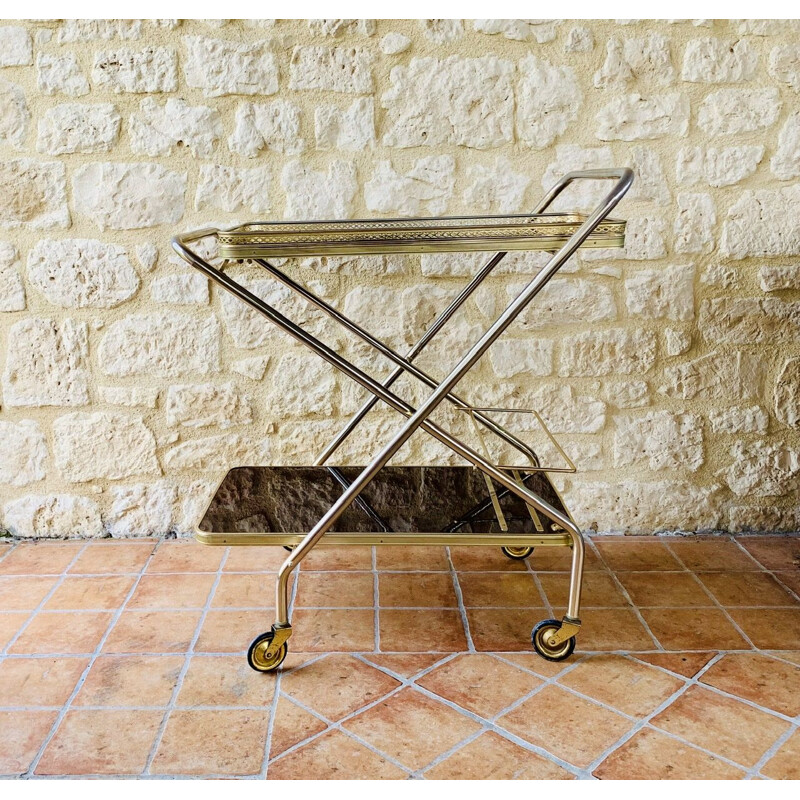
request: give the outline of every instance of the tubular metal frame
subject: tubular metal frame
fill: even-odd
[[[418,342],[403,357],[261,257],[252,259],[276,279],[395,363],[397,367],[381,384],[187,247],[200,239],[219,235],[217,229],[205,229],[174,237],[171,245],[183,259],[373,394],[316,459],[315,465],[324,464],[380,399],[407,418],[403,426],[370,462],[307,534],[198,534],[198,540],[212,544],[297,544],[279,570],[276,586],[277,621],[264,639],[261,655],[273,670],[282,661],[291,629],[288,607],[288,581],[292,572],[325,534],[330,544],[397,544],[416,543],[497,544],[517,547],[539,545],[569,545],[572,549],[569,597],[565,617],[546,633],[546,645],[555,651],[575,636],[580,628],[579,609],[585,549],[581,532],[568,513],[562,513],[517,479],[428,419],[433,411],[445,400],[470,413],[491,431],[539,466],[534,451],[483,413],[454,394],[455,387],[500,336],[617,205],[633,183],[633,172],[628,168],[571,172],[562,177],[543,198],[532,214],[541,214],[575,180],[616,180],[615,185],[575,231],[444,378],[438,382],[412,362],[507,254],[498,251],[432,324]],[[419,428],[424,430],[562,529],[558,533],[514,534],[505,533],[479,534],[327,534],[333,525],[377,474]],[[392,385],[406,371],[433,390],[417,410],[390,389]]]

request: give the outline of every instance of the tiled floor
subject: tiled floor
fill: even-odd
[[[496,548],[330,549],[312,552],[293,587],[294,631],[284,669],[277,675],[254,674],[244,663],[248,642],[272,623],[274,572],[286,553],[278,548],[206,548],[187,541],[0,543],[0,774],[30,777],[61,775],[187,775],[286,778],[800,778],[800,539],[791,537],[603,538],[588,543],[582,629],[576,653],[567,663],[551,664],[531,653],[530,628],[542,618],[562,615],[568,586],[568,553],[541,547],[527,563],[508,560]]]

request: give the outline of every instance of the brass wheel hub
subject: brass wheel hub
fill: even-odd
[[[252,652],[252,660],[255,667],[260,670],[269,671],[279,665],[284,660],[286,645],[280,646],[272,655],[268,652],[273,642],[266,639],[258,643]]]

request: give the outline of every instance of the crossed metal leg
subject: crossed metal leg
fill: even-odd
[[[570,518],[531,490],[524,482],[499,467],[430,420],[431,413],[446,400],[461,408],[470,408],[453,392],[459,382],[616,206],[632,184],[633,174],[629,169],[576,172],[564,176],[547,194],[533,214],[542,214],[570,183],[579,179],[616,179],[613,189],[535,276],[443,380],[437,382],[412,362],[506,254],[502,252],[495,255],[432,325],[404,358],[263,259],[254,259],[273,276],[396,363],[397,369],[381,384],[194,253],[186,245],[211,233],[204,230],[173,240],[173,246],[184,259],[374,394],[322,453],[316,463],[323,464],[346,439],[379,399],[408,418],[403,426],[358,475],[284,561],[278,573],[276,589],[277,619],[270,630],[253,641],[248,657],[253,668],[271,672],[284,660],[292,630],[289,615],[288,589],[291,573],[413,434],[423,429],[555,524],[568,536],[572,550],[569,599],[563,620],[546,620],[533,629],[533,645],[543,657],[560,660],[571,654],[580,625],[579,611],[584,555],[584,546],[580,530]],[[417,410],[390,389],[393,382],[406,371],[434,390]],[[537,464],[535,452],[478,410],[471,411],[488,429]]]

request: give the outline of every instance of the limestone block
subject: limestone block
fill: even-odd
[[[25,66],[33,64],[33,46],[29,31],[24,27],[7,25],[0,27],[0,67]]]
[[[774,397],[774,409],[776,418],[786,425],[792,427],[800,427],[800,358],[790,358],[785,361],[775,384]]]
[[[630,82],[635,81],[656,86],[667,86],[674,82],[675,74],[671,56],[669,39],[661,35],[654,34],[649,36],[620,39],[612,36],[607,42],[607,53],[605,62],[594,77],[594,86],[600,88],[621,88]]]
[[[591,30],[587,27],[583,26],[574,26],[568,33],[564,43],[564,48],[566,52],[577,53],[584,53],[591,52],[595,46],[594,37]]]
[[[200,166],[199,180],[195,196],[195,209],[199,211],[208,208],[216,208],[228,212],[236,212],[249,211],[255,214],[266,214],[270,209],[270,194],[271,172],[268,167],[247,168],[243,169],[218,165],[205,164]]]
[[[234,372],[256,381],[262,380],[270,360],[268,356],[256,356],[236,360],[231,363],[230,367]]]
[[[631,148],[631,164],[636,177],[628,196],[633,200],[651,201],[664,205],[669,203],[671,195],[664,173],[660,157],[656,151],[650,147],[643,145],[636,145]]]
[[[489,360],[496,375],[501,378],[508,379],[521,374],[525,375],[544,376],[552,374],[554,344],[552,340],[540,339],[522,340],[502,338],[489,349]]]
[[[219,324],[214,316],[197,317],[168,311],[134,315],[118,320],[109,326],[100,344],[97,356],[101,370],[107,375],[122,377],[132,375],[144,375],[163,378],[197,374],[203,375],[219,371],[220,333]]]
[[[552,41],[556,36],[558,27],[562,24],[562,20],[551,20],[477,19],[472,23],[475,30],[489,35],[501,34],[507,39],[519,41],[535,41],[540,44]]]
[[[609,403],[621,409],[645,407],[650,404],[649,387],[646,381],[628,380],[630,381],[620,381],[607,384],[606,397]]]
[[[678,213],[674,224],[675,241],[674,245],[677,253],[708,253],[714,250],[714,230],[716,223],[716,209],[713,199],[709,194],[699,193],[680,193],[677,197]]]
[[[116,306],[133,296],[139,287],[139,279],[123,247],[91,239],[68,239],[58,240],[44,239],[38,241],[28,255],[28,280],[52,304],[67,308],[108,308]]]
[[[92,83],[96,86],[107,88],[117,93],[148,93],[177,91],[177,56],[172,48],[150,46],[142,50],[123,48],[99,52],[95,56],[91,73]]]
[[[236,111],[234,133],[228,138],[228,146],[231,151],[249,158],[255,158],[261,150],[267,149],[282,153],[295,154],[304,151],[305,141],[299,136],[300,128],[300,111],[298,106],[285,100],[279,99],[266,104],[240,103]]]
[[[156,265],[158,258],[158,248],[150,242],[135,246],[135,253],[137,261],[143,270],[147,272],[151,271]]]
[[[287,219],[344,219],[352,216],[354,198],[358,189],[358,184],[355,165],[351,162],[335,161],[329,163],[327,172],[316,171],[298,161],[293,161],[286,164],[281,174],[281,184],[286,194],[286,204],[285,215]]]
[[[134,386],[99,386],[98,390],[101,401],[108,404],[129,407],[143,406],[149,408],[155,408],[160,391],[160,387]]]
[[[684,136],[688,133],[690,107],[687,95],[680,93],[672,93],[645,98],[636,93],[614,97],[597,115],[598,125],[596,135],[601,141],[611,141],[615,140],[632,141],[643,139],[654,139],[666,136]]]
[[[89,377],[87,323],[66,319],[59,321],[37,318],[26,318],[12,325],[8,332],[6,362],[2,380],[4,402],[7,407],[32,406],[79,406],[89,404]]]
[[[239,433],[229,433],[195,439],[181,443],[169,449],[164,457],[165,468],[169,473],[179,471],[208,473],[216,470],[222,476],[231,466],[246,464],[253,466],[270,464],[270,446],[263,436],[258,436],[257,441],[251,441]]]
[[[639,271],[625,281],[626,305],[630,315],[653,319],[664,318],[676,321],[686,321],[694,318],[694,293],[693,286],[695,269],[693,265],[675,266]]]
[[[800,112],[793,112],[784,124],[779,134],[777,151],[770,161],[771,170],[776,177],[782,180],[788,180],[800,176]]]
[[[514,213],[522,210],[525,194],[532,177],[524,173],[516,171],[510,161],[504,157],[498,157],[492,166],[472,165],[467,168],[468,185],[463,194],[464,205],[477,213]]]
[[[30,122],[30,115],[23,90],[19,85],[0,79],[0,144],[7,143],[17,150],[22,150],[26,139]]]
[[[186,174],[166,169],[156,163],[127,163],[97,162],[83,165],[74,172],[72,183],[75,208],[78,213],[89,217],[100,230],[110,229],[123,230],[150,227],[161,224],[177,224],[184,214],[184,196],[186,188]]]
[[[569,66],[555,66],[548,61],[529,55],[519,62],[520,79],[517,92],[516,130],[521,142],[536,149],[547,147],[563,134],[578,117],[584,97],[575,73]]]
[[[339,38],[346,35],[355,35],[370,36],[374,35],[377,29],[376,21],[371,19],[308,19],[308,26],[311,31],[319,35],[328,36]]]
[[[677,179],[681,184],[690,185],[705,181],[715,187],[734,185],[755,172],[764,155],[765,150],[762,145],[747,145],[719,148],[714,147],[704,148],[699,146],[680,149],[676,166]]]
[[[437,44],[443,44],[460,40],[464,34],[463,24],[461,20],[455,19],[431,19],[418,21],[422,29],[423,35],[429,40]]]
[[[398,174],[389,161],[378,161],[371,179],[364,184],[364,199],[368,210],[384,214],[397,214],[403,216],[416,216],[426,214],[434,216],[444,214],[455,183],[455,161],[453,156],[427,156],[417,160],[412,168],[404,175]]]
[[[343,110],[333,104],[324,104],[316,106],[314,114],[315,141],[317,150],[339,150],[360,152],[375,145],[374,104],[372,98],[357,98],[349,108]]]
[[[724,398],[729,401],[742,401],[758,398],[760,387],[763,381],[763,364],[761,358],[748,352],[713,352],[690,361],[665,368],[663,373],[664,383],[659,387],[659,391],[667,396],[685,400],[697,398],[701,400]]]
[[[664,349],[666,356],[673,356],[682,355],[690,349],[692,342],[691,333],[685,330],[668,328],[664,330],[665,345]]]
[[[46,463],[49,456],[45,437],[38,423],[29,419],[23,419],[16,423],[11,421],[0,420],[0,439],[4,444],[4,457],[0,463],[0,483],[18,487],[42,480],[46,477]]]
[[[686,469],[694,473],[704,463],[702,418],[694,414],[676,414],[666,411],[654,411],[641,416],[626,415],[615,417],[616,427],[614,433],[614,465],[618,467],[644,463],[651,471]]]
[[[189,305],[193,304],[208,305],[209,301],[209,292],[208,279],[199,273],[169,274],[153,281],[150,288],[151,297],[155,302],[182,305]]]
[[[48,108],[40,119],[38,125],[37,151],[55,156],[67,153],[83,153],[106,152],[110,150],[118,138],[121,119],[114,104],[89,104],[67,103]]]
[[[716,434],[730,434],[753,433],[766,434],[769,423],[768,414],[759,406],[752,406],[748,407],[734,407],[710,412],[709,416],[712,432]]]
[[[752,442],[738,441],[731,447],[732,464],[722,472],[729,487],[737,496],[760,497],[784,495],[797,490],[800,470],[800,452],[782,444],[763,441]]]
[[[778,118],[782,105],[779,90],[771,87],[761,89],[723,89],[708,94],[699,107],[697,121],[700,128],[710,136],[717,136],[752,132],[765,129],[773,125]]]
[[[25,158],[0,161],[0,226],[8,228],[28,227],[34,229],[40,229],[69,226],[70,220],[66,196],[65,165],[58,162],[43,162]]]
[[[160,475],[160,469],[155,452],[156,444],[152,433],[140,417],[104,412],[76,412],[57,418],[53,424],[55,462],[64,479],[73,482],[83,482],[101,479],[118,479],[138,475]]]
[[[759,270],[760,285],[763,291],[767,292],[778,291],[788,289],[800,289],[800,269],[796,266],[789,266],[785,267],[777,266],[762,266]]]
[[[800,91],[800,47],[796,44],[778,45],[770,50],[768,71],[771,77],[780,82],[788,85],[796,92]]]
[[[682,80],[697,83],[734,83],[752,80],[755,74],[758,63],[758,53],[748,40],[706,37],[688,41],[684,54]]]
[[[776,190],[759,190],[743,192],[739,199],[729,210],[723,225],[719,248],[723,255],[738,259],[750,256],[800,255],[800,228],[795,224],[800,208],[800,184]]]
[[[132,152],[153,157],[171,155],[175,148],[187,147],[194,157],[210,158],[215,144],[223,134],[222,122],[217,110],[207,106],[191,106],[180,98],[169,98],[162,107],[154,98],[147,97],[141,101],[140,110],[130,116],[128,129]]]
[[[596,376],[614,374],[642,375],[647,373],[655,363],[656,351],[656,340],[652,331],[613,329],[602,331],[587,331],[563,338],[559,367],[559,376]]]
[[[91,538],[102,536],[103,528],[99,506],[94,500],[84,497],[66,494],[54,495],[28,495],[5,504],[5,527],[13,535],[25,538],[61,538],[67,536],[76,536]]]
[[[242,425],[252,423],[252,409],[247,398],[238,392],[231,382],[224,384],[215,384],[211,383],[174,385],[168,387],[166,399],[166,417],[168,425],[195,428],[216,425],[223,429],[236,425]]]
[[[408,66],[396,66],[390,72],[391,88],[382,95],[381,101],[386,113],[384,144],[393,147],[437,146],[453,144],[480,149],[497,147],[513,141],[513,116],[514,112],[513,83],[514,66],[510,61],[490,56],[471,58],[452,56],[445,59],[431,58],[412,58]]]
[[[132,40],[140,38],[142,21],[127,19],[65,19],[58,31],[58,41],[62,43],[83,42],[103,40]]]
[[[745,344],[768,343],[772,345],[796,343],[800,337],[800,303],[784,301],[774,297],[758,298],[729,297],[704,300],[701,305],[698,324],[704,339],[709,342],[724,342]]]
[[[290,73],[289,88],[296,90],[316,89],[327,91],[367,94],[373,92],[373,81],[371,68],[373,56],[366,48],[357,47],[296,46],[293,50],[290,63]]]
[[[516,324],[527,330],[535,330],[549,325],[570,324],[586,324],[603,320],[612,320],[617,318],[616,303],[611,289],[603,283],[582,279],[554,278],[545,287],[537,297],[535,302],[522,312]],[[509,300],[517,297],[525,284],[515,284],[506,287]]]
[[[254,94],[269,95],[278,92],[278,67],[270,41],[240,42],[197,36],[183,36],[187,59],[183,63],[184,76],[189,87],[202,89],[206,97],[241,94],[250,95]]]
[[[19,259],[17,249],[9,242],[0,242],[0,312],[11,312],[24,310],[26,306],[26,298],[25,289],[19,269]]]
[[[381,52],[387,55],[397,55],[409,49],[411,45],[411,40],[403,34],[395,32],[390,32],[381,39],[380,46]]]
[[[50,54],[39,52],[36,59],[37,75],[37,87],[44,95],[63,94],[70,96],[82,96],[88,94],[90,89],[88,81],[80,66],[74,53],[59,55]]]

